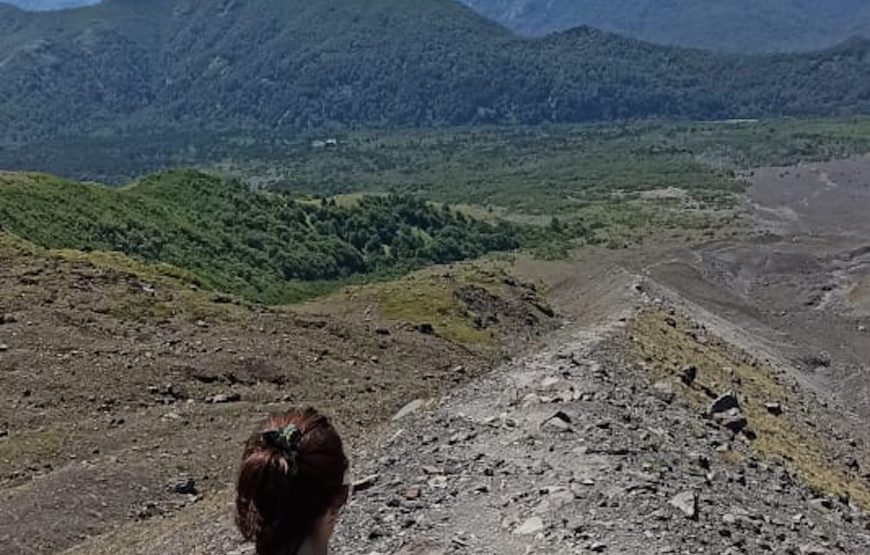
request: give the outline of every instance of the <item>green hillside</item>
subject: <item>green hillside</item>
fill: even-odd
[[[652,42],[703,48],[729,52],[772,52],[805,51],[830,47],[856,35],[867,36],[870,29],[870,7],[862,0],[708,0],[460,0],[481,13],[523,34],[530,35],[543,35],[585,25]]]
[[[816,54],[738,57],[653,45],[583,28],[542,39],[522,39],[452,0],[250,0],[245,2],[153,0],[145,11],[138,0],[111,0],[87,9],[33,14],[0,5],[0,145],[68,136],[130,134],[139,130],[214,131],[236,130],[283,135],[318,129],[601,121],[646,118],[719,119],[781,115],[858,113],[870,109],[869,43],[860,41]]]
[[[488,251],[513,249],[519,245],[513,228],[489,225],[408,197],[370,196],[349,207],[325,201],[295,201],[278,193],[253,191],[242,183],[192,171],[177,171],[151,176],[122,189],[110,189],[100,185],[72,182],[41,174],[0,174],[0,228],[46,247],[86,250],[115,250],[152,262],[165,262],[190,271],[208,287],[265,302],[285,302],[316,292],[324,283],[377,273],[392,274],[432,263],[442,263],[477,257]]]

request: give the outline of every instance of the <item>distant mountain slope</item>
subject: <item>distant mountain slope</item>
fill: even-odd
[[[740,58],[648,44],[584,28],[541,39],[523,40],[452,0],[248,0],[152,0],[144,11],[139,0],[109,0],[87,10],[29,13],[0,5],[0,144],[82,134],[132,132],[138,129],[243,129],[282,133],[341,126],[413,126],[597,121],[633,118],[679,118],[712,119],[858,112],[870,109],[870,44],[861,41],[817,54]]]
[[[46,11],[80,7],[95,4],[102,0],[0,0],[0,3],[4,3],[13,5],[25,10],[36,11]]]
[[[867,35],[870,30],[870,5],[863,0],[553,0],[459,0],[522,34],[540,35],[586,25],[657,43],[680,45],[735,52],[751,52],[798,51],[826,48],[856,35]]]

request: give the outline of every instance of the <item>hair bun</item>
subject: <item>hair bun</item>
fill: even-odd
[[[302,435],[301,431],[294,424],[290,424],[285,427],[280,429],[267,430],[261,433],[261,440],[267,446],[280,450],[287,458],[290,465],[289,474],[294,477],[298,472],[298,458]]]

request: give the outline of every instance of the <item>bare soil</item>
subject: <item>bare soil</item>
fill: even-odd
[[[783,168],[762,168],[752,172],[748,203],[750,238],[715,243],[674,252],[660,263],[644,268],[649,277],[722,317],[758,342],[783,355],[801,374],[803,382],[832,397],[832,401],[863,422],[870,416],[870,311],[868,289],[870,275],[870,156]]]
[[[467,270],[444,268],[412,279],[426,279],[456,304],[458,323],[479,313],[486,316],[488,344],[463,344],[444,337],[437,321],[427,329],[379,316],[377,305],[358,290],[355,298],[342,299],[340,313],[329,300],[292,309],[262,307],[195,290],[182,282],[159,275],[123,259],[46,252],[0,234],[0,518],[0,554],[53,553],[75,546],[85,539],[128,526],[143,530],[209,503],[232,483],[240,443],[266,414],[299,404],[325,407],[354,446],[411,398],[436,395],[489,369],[491,365],[552,326],[545,303],[530,286],[482,269],[474,275],[479,282],[496,284],[500,295],[477,293],[471,307],[468,302]],[[174,485],[191,478],[196,491],[175,492]]]

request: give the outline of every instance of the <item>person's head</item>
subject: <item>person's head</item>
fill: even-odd
[[[237,525],[244,539],[255,542],[258,555],[273,555],[308,540],[326,544],[331,536],[339,511],[346,502],[349,493],[345,478],[349,466],[340,437],[327,418],[313,409],[291,411],[270,418],[246,441],[237,483],[236,514]]]

